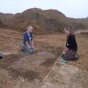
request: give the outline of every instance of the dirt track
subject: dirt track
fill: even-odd
[[[88,88],[88,66],[88,54],[87,56],[88,51],[87,46],[88,48],[88,35],[78,35],[76,36],[77,38],[79,49],[78,54],[79,52],[80,58],[78,61],[74,62],[68,62],[65,64],[62,63],[58,61],[54,68],[53,68],[51,72],[44,82],[45,83],[41,84],[44,79],[51,69],[53,65],[57,59],[60,55],[65,45],[65,41],[66,37],[62,34],[58,34],[44,35],[34,36],[34,40],[36,49],[36,53],[32,55],[28,56],[25,56],[20,50],[21,45],[22,41],[22,33],[13,31],[6,29],[0,29],[0,51],[5,54],[4,58],[1,60],[0,61],[0,88]]]

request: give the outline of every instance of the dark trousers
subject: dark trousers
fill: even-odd
[[[72,50],[68,50],[63,56],[62,54],[62,58],[66,60],[72,60],[73,61],[77,59],[76,57],[77,53],[77,52]]]

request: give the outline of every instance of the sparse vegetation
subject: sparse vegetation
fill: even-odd
[[[84,33],[83,29],[88,29],[88,20],[86,19],[76,19],[68,18],[62,13],[56,10],[44,10],[33,8],[34,9],[29,9],[21,13],[13,14],[6,14],[0,13],[0,52],[4,54],[4,58],[0,60],[0,88],[67,88],[88,88],[88,48],[87,50],[88,44],[88,33],[86,30]],[[68,62],[65,64],[64,62],[64,64],[59,61],[60,58],[59,58],[64,48],[66,41],[66,36],[62,33],[63,29],[65,26],[69,26],[72,27],[73,30],[78,30],[80,31],[77,31],[76,35],[78,46],[78,53],[80,57],[81,58],[77,61],[73,62]],[[33,29],[34,36],[33,37],[36,51],[35,54],[27,56],[25,56],[21,50],[23,36],[23,32],[27,29],[26,28],[27,25],[31,25],[34,27],[34,31]],[[58,61],[57,62],[52,70],[52,72],[51,69],[56,61]],[[51,73],[47,78],[47,74],[51,71]],[[82,29],[82,32],[81,30],[78,29]]]
[[[0,13],[0,22],[3,22],[1,23],[0,24],[1,26],[3,23],[3,27],[8,28],[15,30],[24,31],[26,30],[26,26],[29,25],[33,25],[34,27],[34,33],[37,34],[44,34],[56,32],[56,33],[58,32],[62,32],[64,27],[66,26],[70,26],[71,27],[75,30],[82,29],[88,29],[88,21],[85,17],[85,19],[75,19],[66,17],[64,14],[56,10],[43,10],[35,8],[31,8],[33,9],[29,9],[21,13],[13,14],[8,14]]]

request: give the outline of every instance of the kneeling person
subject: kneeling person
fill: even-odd
[[[71,32],[70,28],[69,27],[65,27],[67,28],[64,28],[64,31],[67,36],[66,47],[67,48],[63,51],[62,58],[59,60],[62,62],[67,62],[69,60],[77,60],[78,58],[77,52],[78,48],[75,36],[75,34]]]
[[[22,49],[25,53],[26,54],[33,54],[34,52],[34,45],[33,40],[32,31],[33,27],[31,26],[29,26],[28,25],[27,30],[28,31],[24,32],[24,36],[23,41]]]

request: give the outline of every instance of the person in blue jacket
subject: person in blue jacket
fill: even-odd
[[[32,34],[33,27],[32,26],[28,26],[27,29],[26,33],[25,31],[24,34],[23,41],[22,50],[27,54],[33,54],[35,50],[34,49],[33,36],[33,32]]]

